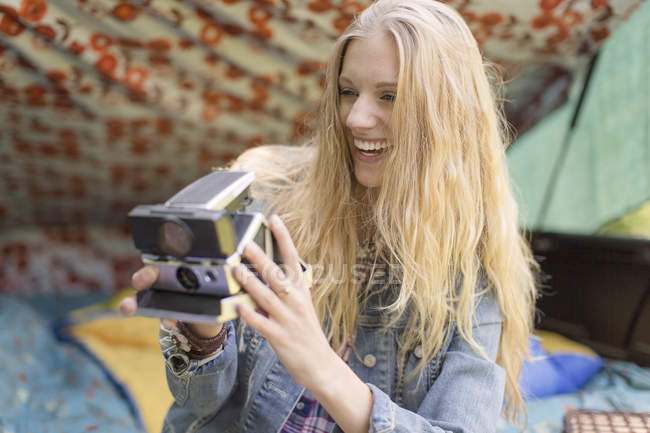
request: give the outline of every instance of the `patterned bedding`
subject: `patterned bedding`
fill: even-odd
[[[158,363],[155,338],[148,334],[155,332],[156,324],[118,317],[114,309],[116,296],[94,295],[18,297],[0,294],[0,362],[3,367],[0,373],[0,429],[3,433],[44,432],[160,432],[163,415],[171,400],[166,390],[162,370],[162,362]],[[555,395],[528,401],[528,431],[534,433],[562,433],[562,416],[568,407],[608,410],[650,411],[650,369],[622,361],[607,360],[602,368],[577,392]],[[153,374],[146,377],[131,370],[147,368],[134,363],[139,358],[152,366]],[[497,433],[513,433],[520,430],[502,420],[497,427]],[[129,359],[128,344],[138,346],[135,357],[125,363],[119,361]],[[89,308],[77,308],[91,304]]]
[[[140,423],[122,388],[116,386],[99,363],[80,347],[57,340],[47,316],[20,298],[2,295],[0,299],[0,344],[3,349],[0,353],[0,384],[0,429],[3,433],[50,432],[111,432],[128,433],[141,431]]]

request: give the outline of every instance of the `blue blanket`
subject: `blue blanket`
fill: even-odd
[[[528,420],[526,432],[535,433],[561,433],[563,429],[563,416],[567,408],[578,408],[596,410],[621,410],[637,412],[650,412],[650,368],[642,368],[634,363],[608,360],[602,369],[577,392],[556,395],[527,402]],[[502,421],[497,429],[497,433],[511,433],[520,432],[520,429]]]
[[[134,433],[141,431],[127,399],[123,396],[104,371],[89,355],[76,346],[58,341],[54,335],[48,318],[17,297],[2,295],[0,301],[0,373],[0,431],[17,433],[38,432],[48,433],[71,432]]]

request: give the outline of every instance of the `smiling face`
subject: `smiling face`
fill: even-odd
[[[339,86],[339,113],[344,129],[345,136],[352,156],[355,177],[359,183],[367,187],[376,187],[381,185],[387,150],[390,145],[392,111],[396,93],[398,73],[398,60],[395,42],[387,34],[381,33],[368,38],[353,39],[349,42],[342,66],[338,82]]]

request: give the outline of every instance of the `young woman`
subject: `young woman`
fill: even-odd
[[[317,132],[313,140],[303,147],[261,147],[242,154],[235,168],[255,171],[258,179],[253,192],[258,208],[266,212],[282,253],[284,269],[277,268],[253,243],[245,248],[245,256],[265,277],[268,287],[243,267],[235,275],[263,311],[240,307],[238,321],[217,326],[163,322],[161,342],[168,366],[167,377],[175,401],[165,420],[165,431],[292,432],[443,432],[492,432],[502,409],[512,417],[524,406],[516,385],[531,328],[536,294],[531,253],[517,226],[517,206],[511,192],[504,152],[506,145],[500,116],[477,45],[463,19],[451,8],[432,0],[377,0],[339,38],[330,61]],[[146,266],[132,277],[135,289],[148,288],[157,278],[156,269]],[[320,269],[311,289],[301,281],[298,256]],[[121,306],[128,315],[137,310],[131,298]]]

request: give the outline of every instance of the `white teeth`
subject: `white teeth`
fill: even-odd
[[[383,149],[389,147],[388,142],[384,140],[380,141],[371,141],[373,142],[357,139],[355,139],[354,142],[355,147],[363,151],[371,151]]]

